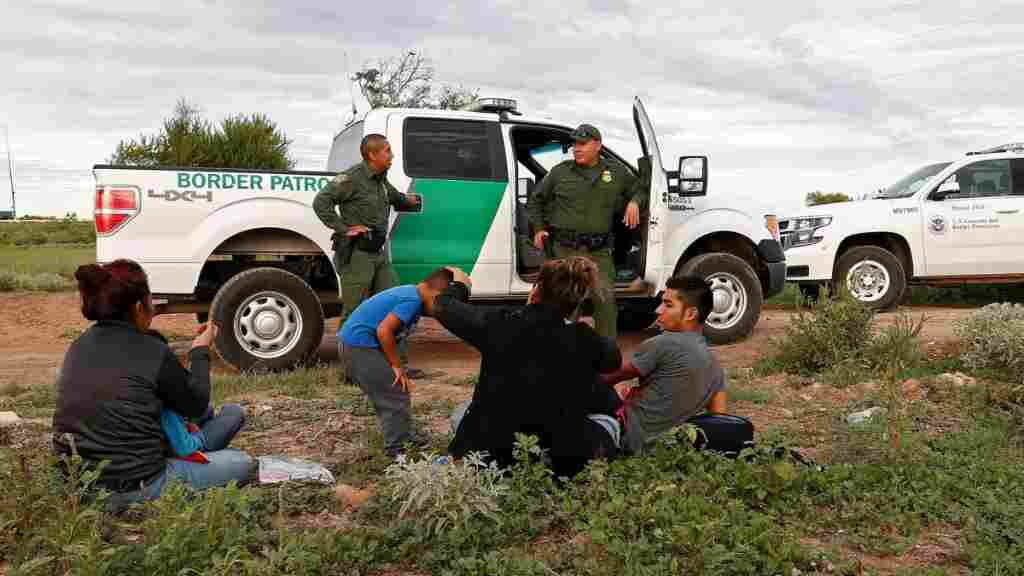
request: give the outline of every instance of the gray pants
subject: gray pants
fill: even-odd
[[[385,356],[379,349],[351,347],[343,344],[339,344],[341,358],[347,377],[363,391],[374,406],[383,435],[385,451],[391,452],[399,449],[411,438],[412,424],[410,395],[395,384],[395,375]]]

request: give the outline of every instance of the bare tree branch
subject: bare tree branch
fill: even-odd
[[[442,108],[449,109],[458,108],[477,99],[477,92],[460,87],[456,88],[447,85],[441,86],[437,99],[433,98],[435,71],[430,59],[414,51],[408,51],[400,57],[377,61],[374,66],[367,66],[353,75],[352,80],[356,82],[371,107]]]

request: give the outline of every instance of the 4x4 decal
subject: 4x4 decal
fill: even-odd
[[[188,202],[192,202],[196,200],[204,199],[208,202],[212,202],[212,191],[208,190],[204,191],[188,190],[184,190],[180,191],[172,189],[157,193],[153,189],[149,189],[147,193],[147,197],[152,198],[161,198],[167,201],[174,201],[183,200]]]

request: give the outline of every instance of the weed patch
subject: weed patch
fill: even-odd
[[[1024,383],[1024,306],[1017,304],[992,304],[981,309],[956,325],[957,334],[961,338],[963,352],[962,357],[964,365],[971,369],[993,371],[1015,382]]]

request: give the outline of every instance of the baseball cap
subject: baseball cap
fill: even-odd
[[[575,140],[587,141],[595,139],[601,142],[601,135],[598,129],[592,125],[588,124],[581,124],[571,133],[571,137]]]

